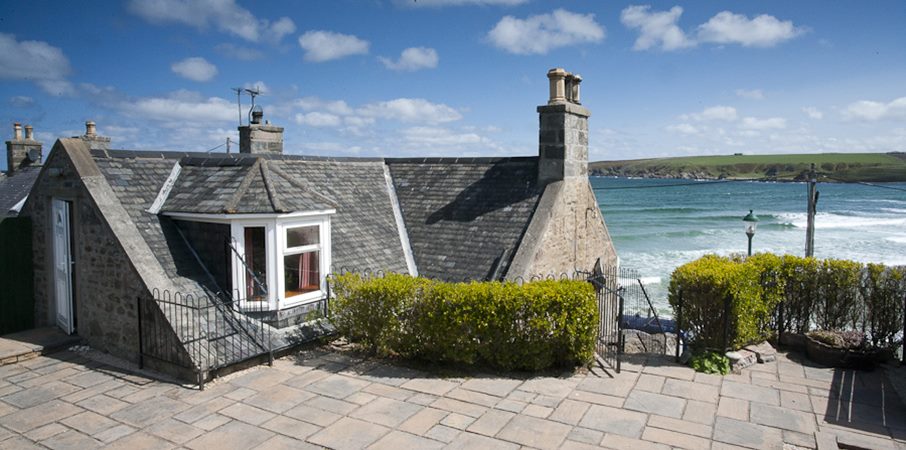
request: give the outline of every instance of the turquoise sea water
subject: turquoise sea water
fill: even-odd
[[[669,316],[666,297],[670,274],[674,268],[708,253],[724,255],[747,252],[747,243],[742,218],[751,208],[760,219],[753,241],[753,252],[803,255],[805,243],[807,187],[804,183],[731,182],[725,183],[699,182],[689,186],[652,188],[656,186],[690,183],[690,180],[591,177],[591,182],[623,266],[638,269],[657,309]],[[906,266],[906,192],[861,185],[818,183],[820,194],[816,217],[815,256],[821,258],[837,258]],[[887,183],[883,185],[906,189],[906,183]]]

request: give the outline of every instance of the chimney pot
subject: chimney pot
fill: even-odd
[[[28,140],[33,140],[33,128],[31,125],[27,125],[24,127],[25,131],[25,139]]]
[[[86,136],[95,136],[96,134],[96,126],[95,122],[91,121],[86,121],[85,126],[86,124]]]
[[[572,89],[571,98],[572,102],[577,104],[581,104],[580,99],[580,85],[582,81],[582,76],[575,74],[571,77],[573,78],[572,83]]]
[[[14,140],[17,141],[22,140],[22,128],[20,123],[16,122],[15,122],[13,127],[14,129]]]
[[[554,68],[549,70],[547,75],[550,83],[550,96],[548,104],[561,103],[566,102],[565,78],[568,74],[563,68]]]

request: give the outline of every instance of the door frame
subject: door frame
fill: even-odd
[[[75,309],[74,280],[75,264],[72,241],[73,234],[72,211],[73,202],[68,200],[54,197],[51,201],[51,210],[52,280],[54,296],[54,323],[66,333],[71,334],[75,333]],[[62,246],[58,245],[57,232],[58,228],[56,224],[58,211],[62,214],[65,221],[63,228]],[[61,256],[65,256],[67,269],[64,280],[59,280],[58,264]],[[65,292],[60,292],[59,281],[65,281]],[[68,314],[62,314],[63,309],[68,309]],[[65,255],[59,255],[59,251],[65,251]],[[61,294],[67,298],[61,299]]]

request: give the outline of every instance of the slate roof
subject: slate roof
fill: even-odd
[[[318,193],[311,187],[286,175],[280,168],[281,162],[252,157],[184,158],[180,161],[181,171],[162,208],[162,212],[215,213],[282,213],[333,209],[336,205],[330,198]]]
[[[391,204],[382,162],[378,159],[342,159],[249,155],[217,156],[171,152],[140,152],[113,150],[92,150],[92,156],[113,190],[168,275],[180,289],[193,292],[202,289],[218,291],[183,241],[172,220],[164,214],[153,214],[148,211],[175,165],[180,164],[180,172],[161,212],[230,213],[268,213],[312,210],[337,209],[331,217],[333,264],[335,268],[365,268],[406,273],[407,268]]]
[[[12,175],[0,174],[0,218],[17,216],[17,213],[10,213],[10,210],[18,203],[28,195],[41,170],[41,166],[31,166],[15,170]]]
[[[504,276],[537,206],[543,187],[537,186],[537,157],[518,158],[467,158],[387,159],[386,163],[390,169],[414,255],[420,275],[447,280],[499,279]]]

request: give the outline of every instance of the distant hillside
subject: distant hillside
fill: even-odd
[[[906,153],[900,152],[885,153],[835,153],[813,154],[739,155],[661,158],[594,162],[589,164],[590,175],[654,178],[726,179],[804,180],[810,164],[815,163],[818,173],[846,181],[887,182],[906,181]]]

